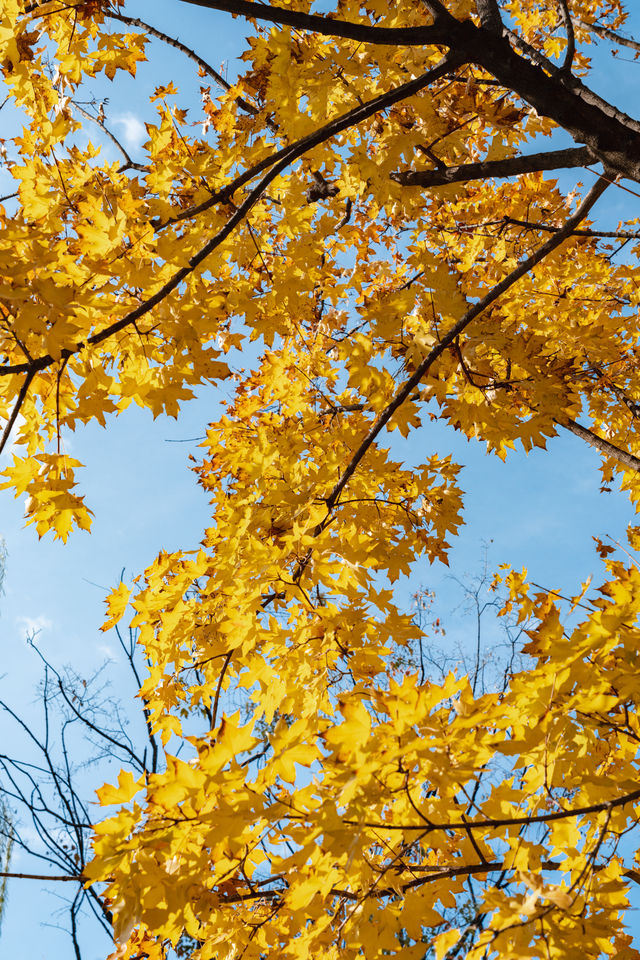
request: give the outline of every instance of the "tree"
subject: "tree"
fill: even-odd
[[[598,96],[587,54],[596,39],[640,49],[622,30],[626,14],[619,0],[542,0],[530,5],[490,0],[412,0],[398,7],[342,0],[330,14],[235,0],[197,0],[207,32],[218,9],[247,19],[243,72],[229,84],[202,56],[115,3],[7,0],[1,13],[2,66],[9,102],[26,117],[24,131],[3,145],[15,188],[2,211],[2,447],[13,436],[18,450],[4,474],[40,535],[90,528],[91,512],[76,488],[77,461],[64,453],[67,432],[135,404],[174,415],[200,384],[223,382],[244,349],[251,358],[222,417],[210,425],[195,472],[211,499],[212,519],[199,548],[159,556],[130,588],[122,582],[110,595],[106,630],[122,620],[129,606],[149,668],[140,689],[166,757],[156,772],[124,772],[98,795],[117,810],[94,827],[94,855],[82,878],[103,887],[114,917],[118,957],[163,957],[176,944],[196,958],[350,957],[637,957],[625,919],[630,885],[637,881],[639,572],[635,561],[599,543],[607,581],[568,598],[528,585],[525,572],[501,571],[511,612],[530,623],[522,670],[515,664],[506,689],[481,693],[466,676],[422,677],[393,651],[420,644],[420,630],[393,590],[420,557],[442,562],[463,517],[457,467],[447,455],[401,463],[388,445],[439,418],[504,458],[518,442],[528,451],[567,429],[601,451],[604,485],[618,478],[634,504],[640,495],[637,220],[612,225],[587,219],[628,181],[640,182],[640,124]],[[135,72],[154,42],[178,48],[200,71],[202,114],[188,114],[173,83],[158,87],[141,159],[119,144],[92,82]],[[108,163],[77,132],[91,118],[123,157]],[[561,190],[556,173],[564,168],[587,180]],[[541,138],[556,132],[559,149],[541,150]],[[629,527],[630,551],[639,545],[640,527]],[[230,702],[244,697],[244,713],[231,713]]]
[[[48,661],[36,644],[36,635],[32,632],[27,639],[42,665],[42,679],[39,690],[39,717],[26,708],[0,698],[0,707],[9,735],[0,757],[0,848],[5,852],[0,874],[1,907],[8,881],[37,880],[65,886],[70,892],[59,912],[65,914],[75,959],[81,960],[81,929],[83,916],[93,920],[93,943],[101,931],[112,939],[112,914],[99,890],[82,884],[83,872],[90,857],[95,805],[93,801],[95,786],[111,773],[113,763],[128,773],[155,773],[159,757],[157,741],[149,726],[146,704],[140,701],[135,712],[115,695],[109,677],[109,660],[87,680],[70,667],[61,671]],[[136,647],[134,630],[125,635],[115,628],[126,673],[134,680],[136,690],[140,685],[140,650]],[[28,866],[9,870],[9,856],[14,846]]]

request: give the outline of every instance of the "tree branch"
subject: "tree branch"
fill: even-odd
[[[136,17],[130,17],[114,10],[110,9],[104,11],[107,16],[131,26],[138,26],[146,32],[183,53],[197,65],[203,72],[207,74],[225,91],[229,91],[232,87],[219,72],[214,69],[211,65],[194,51],[177,39],[161,31],[144,21]],[[259,109],[251,103],[238,95],[234,100],[242,110],[254,116],[259,115]]]
[[[616,446],[570,418],[567,417],[556,421],[559,425],[563,427],[596,448],[606,456],[614,459],[628,468],[640,472],[640,459],[632,454]]]
[[[583,27],[590,30],[600,36],[620,45],[625,46],[636,51],[640,51],[640,42],[633,39],[625,37],[607,27],[592,23],[588,23],[578,18],[577,22]]]
[[[393,399],[382,412],[354,454],[340,479],[326,499],[327,506],[330,512],[338,501],[340,495],[354,473],[358,465],[378,435],[389,421],[395,412],[412,393],[437,359],[448,348],[473,320],[481,314],[507,290],[547,256],[569,237],[577,225],[582,221],[609,184],[604,178],[599,178],[591,189],[574,215],[568,219],[564,226],[533,254],[525,260],[498,284],[494,287],[457,322],[424,359],[413,374],[398,391]]]
[[[483,27],[493,33],[501,35],[503,30],[503,24],[497,0],[476,0],[476,4],[479,17]]]
[[[471,829],[480,829],[484,830],[510,826],[526,826],[536,823],[546,823],[558,821],[563,819],[608,811],[631,803],[640,800],[640,788],[614,799],[586,806],[562,810],[546,814],[533,815],[529,817],[509,817],[471,821],[454,821],[446,823],[435,823],[427,821],[420,824],[406,824],[402,825],[377,822],[343,820],[343,824],[382,830],[395,830],[410,831],[417,830],[427,833],[437,831],[457,831]]]
[[[558,0],[567,35],[567,47],[564,60],[561,68],[563,72],[569,73],[571,69],[575,55],[576,50],[574,25],[569,7],[569,0]]]
[[[187,3],[246,17],[286,25],[332,37],[339,37],[373,44],[410,46],[415,45],[449,45],[449,38],[447,26],[437,22],[432,25],[417,27],[384,28],[338,20],[315,14],[309,14],[286,8],[244,0],[181,0]]]
[[[525,156],[512,157],[501,160],[488,160],[436,169],[413,171],[399,171],[391,174],[392,179],[404,186],[436,187],[454,183],[493,178],[501,178],[548,170],[563,169],[585,166],[598,161],[587,147],[575,147],[561,150],[542,152]]]
[[[45,875],[25,873],[7,872],[0,871],[0,877],[12,879],[22,879],[46,881],[65,882],[77,882],[84,883],[87,879],[81,875]]]
[[[640,240],[640,231],[633,231],[615,230],[611,231],[585,228],[573,230],[573,236],[610,239]],[[508,216],[505,216],[495,223],[503,224],[506,226],[518,226],[530,230],[538,230],[544,232],[556,232],[562,227],[559,227],[534,221],[522,220]],[[479,224],[478,226],[487,225],[489,224]]]
[[[221,230],[190,258],[188,265],[180,269],[157,291],[120,319],[76,344],[74,348],[64,348],[60,357],[54,359],[49,353],[24,364],[0,365],[0,377],[15,373],[36,372],[47,368],[61,359],[69,358],[88,346],[98,345],[134,323],[164,300],[204,261],[226,240],[264,193],[271,182],[290,165],[314,147],[330,139],[350,127],[362,122],[382,110],[414,94],[444,76],[460,60],[450,53],[435,67],[420,76],[373,99],[336,118],[292,145],[279,150],[241,175],[199,207],[191,210],[191,215],[217,202],[227,201],[233,193],[265,168],[272,167],[247,196]]]
[[[93,116],[87,111],[73,100],[69,100],[71,106],[82,116],[95,124],[102,130],[105,135],[115,146],[122,155],[125,161],[119,170],[123,171],[126,169],[131,168],[142,172],[146,172],[147,168],[142,164],[135,162],[118,139],[105,125],[102,121]]]
[[[0,438],[0,454],[3,451],[9,439],[11,432],[28,392],[29,387],[36,371],[27,364],[26,371],[26,376],[19,393],[16,402],[7,422]]]
[[[552,65],[550,69],[541,66],[517,53],[505,37],[498,37],[476,28],[468,21],[461,23],[455,22],[450,28],[451,36],[448,44],[468,62],[476,63],[536,109],[539,114],[552,120],[567,131],[579,143],[584,143],[614,171],[640,182],[640,123],[622,112],[584,85],[572,75]],[[520,38],[510,32],[508,37],[520,44]]]

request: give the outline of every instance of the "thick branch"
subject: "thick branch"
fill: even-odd
[[[556,422],[560,425],[596,448],[606,456],[614,459],[627,468],[640,472],[640,459],[629,452],[625,451],[599,436],[589,429],[567,417]]]
[[[391,174],[392,179],[405,186],[437,187],[448,184],[476,180],[510,177],[533,172],[585,166],[594,162],[595,158],[586,146],[542,152],[525,156],[520,156],[491,161],[483,161],[435,169],[414,171],[399,171]]]
[[[268,21],[318,33],[325,36],[338,37],[374,44],[407,46],[440,44],[449,45],[448,26],[438,24],[416,27],[385,28],[338,20],[315,14],[308,14],[291,9],[243,0],[183,0],[181,1],[211,9],[224,11],[249,18]]]
[[[468,62],[474,62],[486,70],[506,87],[521,97],[541,115],[549,118],[569,132],[578,143],[584,143],[615,173],[640,182],[640,123],[627,116],[585,86],[576,78],[558,68],[551,74],[516,52],[506,38],[475,27],[472,23],[466,21],[450,27],[451,37],[448,43]]]
[[[497,0],[476,0],[476,4],[481,23],[488,30],[494,33],[501,34],[503,29],[503,25]]]
[[[611,231],[586,228],[584,229],[577,229],[573,231],[573,236],[611,239],[640,240],[640,231],[612,230]],[[503,224],[506,226],[518,226],[530,230],[538,230],[542,232],[557,232],[561,227],[545,224],[541,222],[522,220],[508,216],[505,216],[498,221],[491,222],[497,224]],[[489,224],[479,224],[478,226],[485,226]]]

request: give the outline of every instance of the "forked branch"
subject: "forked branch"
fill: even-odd
[[[424,359],[412,375],[400,388],[393,399],[381,413],[356,451],[340,479],[326,499],[327,509],[331,512],[357,467],[377,437],[395,413],[410,396],[430,369],[433,364],[473,321],[520,279],[528,273],[568,238],[579,223],[583,220],[610,183],[604,178],[599,178],[590,190],[577,211],[556,234],[550,237],[541,247],[525,260],[469,310],[463,316],[442,338]]]

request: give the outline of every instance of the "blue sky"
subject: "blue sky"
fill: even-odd
[[[75,533],[66,546],[46,538],[39,542],[33,527],[24,528],[23,504],[4,491],[0,496],[0,533],[7,543],[8,561],[4,596],[0,601],[0,696],[14,704],[24,716],[36,716],[36,686],[41,671],[36,657],[25,641],[26,632],[38,629],[41,648],[58,666],[68,662],[87,678],[107,658],[117,656],[114,637],[100,632],[106,592],[118,582],[123,566],[133,576],[152,560],[159,549],[195,548],[209,517],[207,502],[189,470],[188,454],[197,452],[197,442],[174,442],[202,436],[207,422],[216,414],[218,394],[203,388],[196,400],[185,406],[179,423],[130,408],[104,430],[94,425],[68,438],[66,449],[86,465],[80,482],[95,516],[92,534]],[[567,433],[550,443],[548,452],[516,453],[505,463],[485,455],[483,446],[432,423],[411,446],[411,457],[449,454],[465,465],[461,483],[466,492],[465,526],[451,553],[451,568],[458,577],[479,572],[484,542],[491,541],[489,558],[492,568],[502,563],[528,567],[533,580],[546,586],[571,591],[598,569],[591,536],[608,534],[624,542],[626,524],[633,520],[633,511],[620,493],[599,494],[598,455],[583,443]],[[8,907],[1,934],[2,954],[20,960],[65,960],[73,955],[68,935],[55,927],[60,890],[48,891],[41,882],[15,881],[10,885]],[[232,78],[244,27],[229,17],[170,0],[156,0],[153,4],[141,2],[126,10],[181,38]],[[158,46],[153,64],[141,70],[138,80],[126,80],[119,95],[106,82],[99,96],[110,96],[106,118],[133,154],[144,140],[145,99],[155,86],[173,79],[180,88],[197,92],[198,81],[167,48]],[[452,614],[460,599],[445,567],[425,564],[414,573],[414,581],[441,592],[439,610],[450,625],[450,642],[468,629],[459,611]],[[640,63],[603,68],[596,87],[620,107],[633,111]],[[618,189],[607,199],[606,220],[633,215],[634,198]],[[87,938],[83,960],[102,960],[108,951],[106,940]],[[127,698],[134,691],[124,673],[114,670],[114,694]],[[34,866],[18,855],[12,865],[14,870],[32,870]],[[604,43],[597,61],[609,65]],[[0,722],[3,737],[10,736]]]

